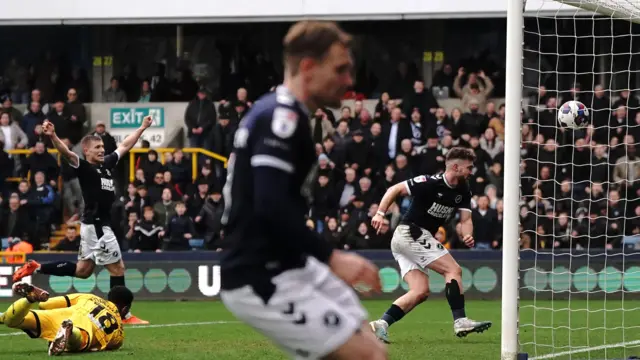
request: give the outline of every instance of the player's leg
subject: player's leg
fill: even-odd
[[[492,323],[488,321],[476,321],[466,318],[464,294],[462,280],[462,270],[451,254],[446,254],[428,265],[428,268],[441,274],[445,279],[446,284],[445,287],[446,296],[451,309],[454,320],[454,330],[457,336],[462,337],[474,332],[480,333],[490,328]]]
[[[64,351],[73,352],[80,352],[85,350],[88,348],[89,340],[89,336],[86,331],[74,326],[72,319],[63,320],[54,339],[50,342],[48,352],[49,356],[54,356],[61,355]]]
[[[424,271],[424,267],[423,263],[430,261],[438,256],[435,252],[437,248],[431,248],[427,249],[414,239],[423,236],[430,236],[430,234],[422,229],[416,228],[419,235],[414,235],[410,226],[402,224],[398,226],[394,232],[391,242],[391,247],[392,253],[400,268],[402,278],[406,281],[409,286],[409,291],[395,301],[380,319],[370,323],[371,328],[379,339],[387,343],[389,342],[387,329],[390,325],[401,320],[404,316],[416,306],[423,302],[428,298],[429,292],[429,280],[427,275]]]
[[[408,284],[409,291],[394,301],[387,311],[383,315],[380,319],[370,323],[371,330],[375,333],[376,337],[386,343],[389,343],[388,332],[388,328],[393,324],[399,321],[414,308],[421,303],[427,300],[429,293],[429,277],[419,266],[400,254],[394,254],[399,265],[403,280]]]
[[[102,228],[102,235],[99,239],[99,251],[95,253],[96,263],[105,267],[110,274],[110,288],[117,286],[126,286],[125,277],[125,265],[122,259],[122,253],[118,242],[113,232],[110,228],[106,226]],[[123,324],[134,324],[138,325],[149,324],[149,322],[141,319],[129,313],[123,315]]]
[[[39,302],[43,302],[49,300],[49,293],[30,284],[19,282],[13,285],[13,292],[22,298],[14,302],[2,315],[0,322],[10,328],[16,328],[29,331],[37,331],[39,325],[39,321],[31,310],[33,305]]]
[[[12,281],[17,282],[27,276],[37,273],[47,275],[63,276],[83,278],[88,278],[93,272],[95,268],[95,252],[99,250],[97,234],[93,225],[81,224],[80,231],[81,240],[80,241],[80,250],[78,254],[78,262],[67,261],[53,262],[40,264],[34,260],[30,260],[14,273]]]

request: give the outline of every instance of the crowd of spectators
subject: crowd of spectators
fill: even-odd
[[[460,106],[447,112],[423,81],[415,79],[412,90],[398,100],[383,92],[372,112],[359,100],[335,113],[329,109],[319,109],[309,118],[318,161],[309,175],[305,191],[311,205],[307,224],[339,249],[387,249],[394,229],[411,202],[409,198],[400,198],[390,209],[381,232],[371,231],[370,222],[387,187],[422,174],[442,173],[446,154],[454,145],[472,148],[478,157],[470,179],[476,249],[500,249],[502,242],[505,105],[492,100],[493,80],[482,71],[468,73],[461,67],[456,74],[449,65],[436,74],[438,92],[445,88],[460,99]],[[522,111],[520,245],[529,248],[619,248],[640,233],[640,162],[636,154],[636,139],[640,138],[640,101],[628,91],[622,91],[616,99],[599,85],[584,92],[577,83],[570,91],[557,93],[540,86]],[[221,194],[226,172],[221,162],[210,159],[199,161],[195,180],[191,175],[191,163],[180,149],[168,154],[152,150],[136,159],[134,182],[120,181],[123,194],[114,205],[113,218],[125,250],[138,251],[187,250],[194,248],[219,249],[224,246],[224,235],[220,222],[224,200]],[[11,97],[4,96],[0,124],[0,141],[5,149],[33,149],[31,157],[0,155],[0,169],[16,169],[21,176],[32,175],[15,189],[9,189],[0,177],[0,188],[3,192],[0,238],[26,236],[35,249],[47,242],[52,222],[76,221],[82,205],[79,186],[73,172],[63,161],[62,168],[46,151],[47,139],[42,137],[41,122],[48,117],[70,145],[76,144],[84,133],[85,112],[74,87],[67,91],[68,100],[41,105],[39,89],[32,90],[28,112],[23,114],[13,107]],[[192,82],[183,92],[190,99],[183,117],[190,147],[202,147],[228,158],[236,129],[257,96],[240,87],[234,97],[214,103],[207,90]],[[583,101],[592,111],[592,126],[577,132],[556,126],[556,109],[562,102],[573,99]],[[457,215],[435,235],[447,248],[462,248]],[[112,101],[131,100],[115,77],[105,95]],[[100,121],[92,131],[103,137],[108,153],[117,146]],[[73,247],[78,234],[69,232],[59,250]],[[150,96],[142,80],[142,96]],[[59,177],[64,185],[59,193]]]

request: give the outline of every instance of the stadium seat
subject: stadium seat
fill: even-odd
[[[204,246],[204,239],[191,239],[190,238],[189,243],[192,249],[196,250],[197,249],[202,249]]]

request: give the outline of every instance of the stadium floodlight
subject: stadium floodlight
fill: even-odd
[[[589,191],[599,182],[605,187],[603,211],[592,211],[591,194],[587,199],[586,219],[581,217],[577,200],[570,196],[563,210],[573,226],[583,220],[588,224],[590,214],[608,225],[617,221],[618,241],[627,233],[630,216],[637,214],[635,207],[623,210],[617,219],[612,214],[611,195],[606,189],[622,188],[619,195],[637,198],[635,189],[608,175],[604,181],[595,178],[592,142],[610,146],[610,152],[618,151],[617,158],[625,158],[620,166],[629,168],[628,146],[612,147],[608,139],[619,137],[619,143],[628,142],[625,125],[622,134],[609,127],[610,110],[614,115],[617,92],[638,89],[640,43],[635,41],[640,34],[635,25],[640,22],[640,0],[530,0],[542,9],[537,14],[524,0],[508,0],[507,17],[505,147],[501,355],[502,360],[531,359],[625,359],[640,355],[640,306],[636,301],[640,288],[638,263],[632,267],[630,250],[619,249],[619,243],[612,249],[605,250],[602,244],[612,240],[608,233],[600,237],[604,242],[597,241],[591,230],[575,233],[568,231],[569,251],[556,248],[557,233],[535,234],[542,220],[549,221],[555,229],[559,216],[559,204],[568,198],[559,190],[562,180],[568,180],[573,193]],[[581,101],[589,108],[593,123],[579,135],[543,118],[545,103],[535,98],[541,85],[559,99],[549,112],[555,112],[562,103],[572,99],[578,87]],[[536,201],[545,201],[546,209],[529,212],[536,219],[531,248],[520,250],[520,208],[525,181],[521,181],[521,170],[528,186],[548,179],[540,173],[545,165],[552,171],[550,190]],[[560,140],[547,149],[522,136],[521,109],[534,120],[531,125]],[[640,113],[640,105],[629,102],[627,114],[630,134],[640,124],[632,114]],[[605,108],[594,106],[597,88],[612,98]],[[560,10],[551,15],[548,10],[551,2]],[[580,151],[587,151],[589,156],[578,159]],[[637,135],[632,144],[637,147],[640,140]],[[547,151],[545,160],[540,159],[541,151]],[[531,18],[525,18],[525,6],[528,14],[536,14]],[[519,151],[528,146],[538,150]],[[579,137],[587,138],[583,144],[577,141]],[[527,171],[521,168],[521,160],[525,163]],[[600,116],[599,124],[593,119]]]

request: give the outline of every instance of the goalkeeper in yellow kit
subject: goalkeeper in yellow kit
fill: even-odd
[[[121,321],[121,314],[126,314],[130,308],[133,300],[133,294],[124,286],[112,287],[106,300],[91,294],[71,294],[64,296],[49,298],[48,292],[30,284],[20,282],[13,285],[14,294],[24,297],[11,305],[4,314],[0,314],[0,322],[10,328],[20,329],[27,333],[31,338],[41,338],[50,341],[48,352],[50,356],[60,355],[64,352],[82,352],[115,350],[122,346],[124,339],[124,332]],[[39,303],[39,310],[31,310],[34,303]]]

